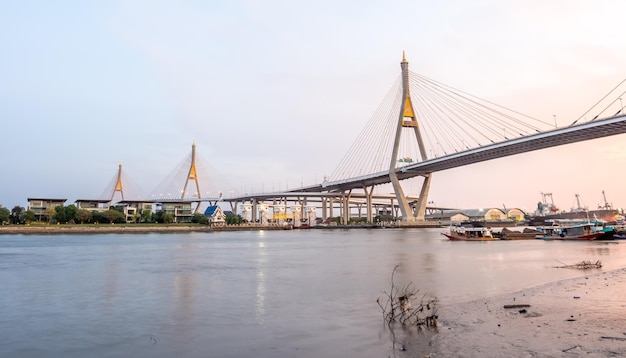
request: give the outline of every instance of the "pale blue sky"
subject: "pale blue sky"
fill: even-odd
[[[236,188],[274,189],[312,184],[331,173],[400,73],[401,52],[405,49],[412,71],[549,122],[555,114],[561,125],[573,121],[625,77],[626,47],[622,38],[626,1],[258,1],[145,1],[4,1],[0,15],[0,147],[4,153],[0,178],[0,203],[4,206],[26,205],[26,197],[61,197],[70,199],[99,197],[122,161],[126,172],[148,194],[187,156],[195,139],[198,153]],[[430,199],[442,205],[468,207],[503,205],[533,210],[541,191],[552,192],[560,207],[570,208],[577,192],[590,208],[599,204],[602,189],[616,206],[626,206],[626,192],[621,176],[626,166],[624,135],[499,160],[435,174]]]

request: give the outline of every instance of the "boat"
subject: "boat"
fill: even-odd
[[[616,240],[626,240],[626,232],[622,231],[618,231],[613,235],[613,239]]]
[[[577,223],[569,225],[557,225],[538,227],[542,233],[536,236],[537,239],[550,240],[594,240],[604,235],[604,231],[598,231],[595,227],[593,223],[589,222]]]
[[[446,236],[449,240],[454,241],[489,241],[500,240],[492,234],[491,228],[487,227],[474,227],[454,226],[450,226],[449,231],[441,233],[442,235]]]
[[[608,226],[606,221],[598,218],[594,217],[593,221],[588,218],[586,220],[578,219],[561,219],[550,221],[553,228],[559,226],[564,227],[569,227],[575,225],[581,225],[586,224],[591,226],[592,232],[596,232],[602,234],[595,240],[610,240],[614,239],[614,235],[616,232],[616,228],[613,226]]]
[[[521,231],[511,230],[505,227],[499,232],[493,234],[498,237],[502,240],[516,240],[535,239],[538,234],[540,233],[537,229],[525,228]]]
[[[602,192],[603,203],[598,205],[597,209],[589,209],[580,203],[580,195],[575,194],[576,204],[576,208],[573,208],[569,211],[562,211],[554,205],[551,193],[541,193],[542,199],[537,205],[537,209],[534,214],[528,217],[530,226],[539,226],[548,225],[551,220],[583,220],[590,217],[595,217],[601,220],[604,220],[610,223],[618,223],[624,219],[622,210],[613,208],[612,204],[608,203],[604,190]]]

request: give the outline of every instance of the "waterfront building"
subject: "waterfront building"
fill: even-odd
[[[31,210],[35,215],[35,221],[44,221],[47,217],[46,212],[49,208],[53,209],[58,206],[63,206],[67,199],[45,198],[28,198],[28,210]]]
[[[192,204],[191,202],[177,201],[169,201],[167,202],[157,203],[157,211],[163,211],[164,214],[171,214],[174,218],[174,222],[179,223],[187,223],[191,222],[193,215]]]
[[[122,206],[126,219],[126,222],[137,222],[137,214],[140,215],[147,211],[152,212],[153,208],[153,204],[149,202],[133,200],[123,200],[118,203],[119,206]]]
[[[106,199],[77,199],[75,202],[77,209],[81,209],[89,211],[104,211],[109,209],[110,200]]]
[[[217,205],[207,207],[204,213],[204,215],[208,218],[210,223],[216,225],[221,225],[225,224],[226,214],[221,207]]]

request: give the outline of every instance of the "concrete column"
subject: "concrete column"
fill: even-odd
[[[331,196],[328,201],[329,201],[329,216],[330,218],[334,217],[333,208],[334,210],[334,200]]]
[[[419,198],[417,202],[417,206],[415,216],[418,221],[425,221],[425,214],[428,197],[429,189],[432,177],[432,173],[424,176],[424,180],[422,186]]]
[[[367,187],[363,187],[366,195],[367,218],[368,223],[373,223],[373,214],[372,201],[373,191],[374,187],[372,186],[368,192]]]

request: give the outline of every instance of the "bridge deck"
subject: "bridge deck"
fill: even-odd
[[[406,179],[421,175],[454,168],[485,161],[523,153],[573,143],[611,136],[626,133],[626,115],[609,118],[539,133],[529,136],[514,139],[440,157],[399,168],[395,171],[399,179]],[[315,192],[336,191],[354,189],[389,183],[389,174],[385,171],[365,176],[301,188],[293,191]]]

